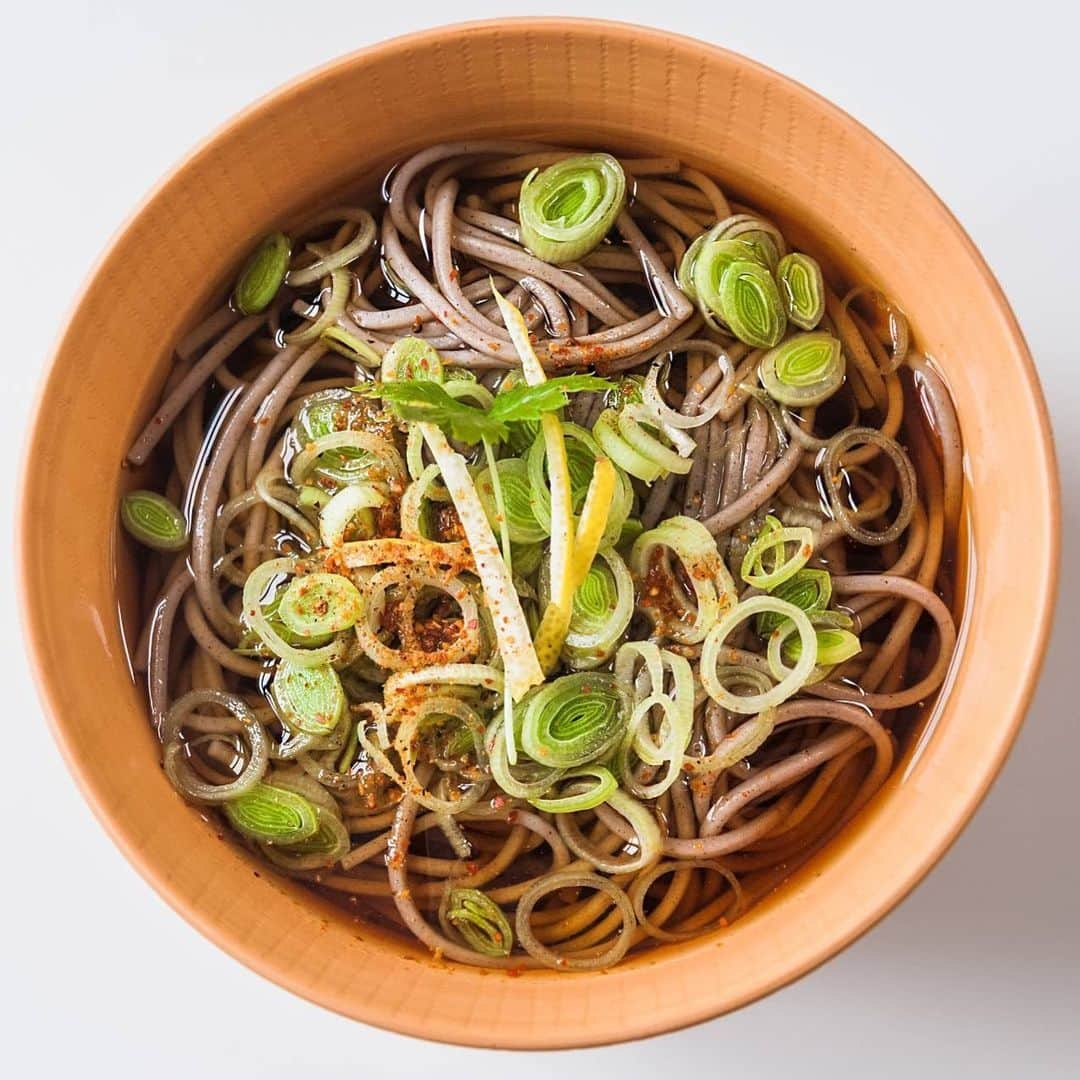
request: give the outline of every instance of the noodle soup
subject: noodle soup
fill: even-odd
[[[812,251],[795,250],[767,215],[732,202],[714,180],[674,160],[504,142],[433,145],[389,174],[380,200],[333,207],[258,242],[230,292],[176,347],[176,367],[128,462],[161,482],[126,495],[119,512],[127,531],[152,550],[144,566],[145,623],[136,652],[169,778],[183,797],[214,812],[261,859],[379,921],[390,921],[448,960],[487,967],[608,968],[628,952],[715,931],[738,918],[846,825],[889,776],[909,712],[942,686],[956,642],[950,563],[961,520],[958,422],[942,380],[911,340],[903,314],[878,293],[827,279]]]

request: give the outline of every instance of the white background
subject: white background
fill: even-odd
[[[314,1065],[356,1076],[578,1077],[602,1071],[628,1078],[685,1075],[936,1077],[1080,1076],[1080,860],[1077,767],[1080,757],[1076,647],[1080,510],[1080,360],[1077,349],[1080,152],[1075,15],[1066,23],[1064,3],[953,3],[717,2],[579,0],[574,4],[285,2],[25,1],[4,7],[0,92],[0,296],[5,307],[0,344],[0,428],[6,467],[0,470],[2,505],[11,508],[23,424],[52,339],[90,263],[141,196],[189,147],[242,106],[313,65],[384,37],[450,20],[501,14],[605,15],[665,26],[739,50],[813,87],[865,122],[919,170],[970,230],[1012,299],[1039,366],[1058,435],[1064,493],[1065,558],[1058,625],[1039,693],[1009,765],[971,827],[920,889],[882,925],[817,973],[736,1015],[646,1043],[559,1055],[486,1053],[411,1041],[343,1020],[266,983],[212,947],[171,912],[122,859],[83,805],[52,744],[25,669],[9,581],[3,584],[2,883],[0,887],[0,1057],[9,1076],[309,1077]]]

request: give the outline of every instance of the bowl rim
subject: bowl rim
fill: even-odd
[[[252,118],[315,82],[389,51],[419,48],[450,34],[485,30],[629,33],[652,42],[678,43],[729,61],[733,60],[777,82],[867,138],[935,204],[989,291],[995,309],[1002,318],[1001,336],[1008,340],[1031,400],[1050,513],[1043,539],[1045,573],[1039,585],[1037,622],[1031,627],[1025,673],[1003,712],[1009,716],[993,756],[984,762],[979,780],[915,861],[872,902],[855,923],[836,934],[821,933],[810,957],[728,1004],[722,1012],[735,1011],[798,980],[847,948],[888,914],[926,877],[963,831],[1000,772],[1023,723],[1043,666],[1054,617],[1060,568],[1060,482],[1048,410],[1029,347],[1006,296],[984,257],[950,209],[906,160],[850,113],[799,81],[738,52],[689,35],[625,21],[585,17],[515,16],[446,23],[374,42],[305,71],[265,93],[220,123],[173,164],[118,226],[86,274],[65,315],[40,376],[22,446],[15,519],[16,590],[24,641],[37,693],[54,740],[69,771],[98,821],[137,872],[184,920],[230,956],[282,988],[341,1015],[399,1034],[474,1047],[493,1046],[495,1042],[427,1033],[377,1008],[349,1008],[341,998],[320,993],[315,980],[300,980],[252,946],[242,943],[180,894],[162,867],[149,861],[136,849],[122,820],[107,812],[83,757],[68,743],[59,697],[48,664],[44,602],[30,589],[33,531],[29,493],[35,449],[46,433],[48,396],[59,376],[58,360],[70,347],[69,337],[75,317],[92,290],[102,267],[150,205],[210,148],[229,137]],[[603,1045],[677,1031],[716,1017],[721,1012],[715,1003],[688,1004],[680,1021],[617,1020],[592,1037],[545,1040],[502,1036],[500,1049],[552,1049]]]

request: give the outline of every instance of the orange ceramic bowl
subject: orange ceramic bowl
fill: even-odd
[[[997,773],[1022,721],[1045,647],[1055,591],[1058,542],[1058,493],[1047,417],[1030,356],[1007,303],[981,257],[945,207],[903,161],[855,121],[805,88],[738,55],[659,31],[592,21],[529,19],[471,24],[421,33],[363,50],[286,86],[227,124],[165,180],[130,220],[93,273],[56,351],[35,418],[21,508],[21,579],[31,655],[58,741],[91,806],[135,866],[185,918],[249,967],[310,1000],[371,1024],[432,1039],[484,1046],[554,1048],[640,1037],[717,1016],[774,990],[829,958],[879,919],[913,887],[957,836]],[[128,548],[119,544],[116,510],[124,451],[152,407],[170,364],[170,345],[226,282],[226,273],[270,226],[435,140],[511,135],[671,153],[722,177],[733,191],[813,233],[848,279],[876,283],[900,304],[952,387],[963,430],[969,514],[968,586],[960,648],[945,694],[885,788],[847,831],[778,892],[727,931],[631,957],[609,973],[507,975],[438,963],[406,940],[356,923],[297,885],[263,872],[174,794],[159,767],[142,691],[129,673],[117,615],[136,600]]]

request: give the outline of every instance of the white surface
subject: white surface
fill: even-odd
[[[730,46],[799,79],[849,110],[905,156],[952,207],[982,249],[1010,296],[1036,356],[1058,433],[1065,497],[1062,615],[1035,706],[1008,766],[971,827],[916,894],[880,926],[821,971],[734,1016],[647,1043],[556,1056],[479,1053],[412,1041],[348,1022],[292,997],[225,957],[173,914],[123,860],[81,802],[51,742],[26,673],[10,596],[2,620],[5,698],[2,920],[0,1055],[9,1076],[311,1076],[295,1066],[326,1066],[360,1076],[582,1076],[599,1069],[633,1079],[696,1065],[700,1075],[1061,1076],[1080,1074],[1080,944],[1076,769],[1080,754],[1076,682],[1076,612],[1080,604],[1080,546],[1080,407],[1075,328],[1080,150],[1075,113],[1075,24],[1063,23],[1064,4],[1026,1],[996,15],[989,5],[837,3],[731,3],[584,2],[510,7],[512,13],[586,13],[654,23]],[[4,506],[10,506],[22,426],[48,347],[85,272],[134,203],[189,147],[239,108],[286,79],[353,47],[450,19],[509,13],[506,3],[368,5],[364,0],[151,3],[53,1],[5,6],[0,120],[4,326],[0,381],[6,467],[0,474]]]

